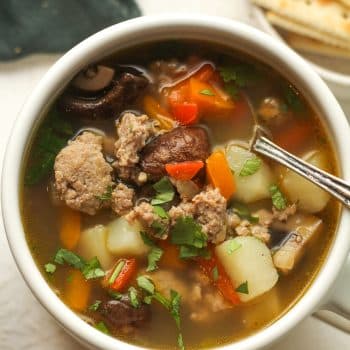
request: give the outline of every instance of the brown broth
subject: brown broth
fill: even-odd
[[[189,319],[189,308],[183,303],[181,311],[182,315],[182,331],[187,349],[205,348],[233,342],[250,335],[266,327],[278,319],[297,302],[310,285],[326,258],[336,229],[340,211],[340,205],[331,199],[326,208],[316,215],[323,219],[324,227],[316,242],[309,247],[303,259],[294,271],[287,276],[280,276],[280,280],[272,290],[250,303],[241,305],[214,315],[209,322],[195,323]],[[53,276],[48,276],[43,269],[44,264],[50,261],[60,246],[59,233],[60,209],[52,204],[48,192],[49,182],[53,179],[47,179],[36,185],[22,187],[21,201],[22,219],[28,243],[35,261],[50,285],[57,293],[60,298],[65,301],[64,291],[70,269],[61,266]],[[253,106],[257,108],[258,101],[264,96],[279,95],[280,84],[285,84],[285,80],[271,68],[260,64],[242,54],[218,47],[202,43],[182,42],[174,46],[172,43],[161,43],[140,47],[120,53],[103,61],[114,64],[119,63],[134,64],[145,66],[151,61],[158,58],[182,58],[194,52],[198,55],[219,64],[226,60],[237,60],[237,56],[257,65],[263,79],[253,88],[245,88],[245,92],[249,97]],[[117,337],[127,342],[157,349],[177,349],[177,329],[169,313],[155,303],[152,307],[152,321],[128,335],[116,334]],[[322,149],[333,171],[337,174],[337,166],[334,150],[327,134],[311,107],[304,101],[307,110],[293,118],[302,118],[312,125],[314,132],[308,143],[297,149],[295,153],[300,155],[314,148]],[[230,121],[224,119],[219,123],[204,120],[203,124],[209,128],[212,144],[220,145],[232,138],[235,133]],[[105,210],[92,217],[83,214],[83,229],[98,224],[106,224],[115,218],[111,211]],[[76,131],[83,127],[91,127],[100,128],[110,135],[114,133],[114,120],[87,123],[77,119],[73,124]],[[92,304],[96,299],[105,300],[106,296],[98,281],[94,281],[90,300]],[[175,275],[187,283],[191,282],[190,277],[174,268]],[[25,172],[31,164],[31,147],[29,147]],[[136,101],[129,109],[142,110],[140,101]],[[145,258],[139,261],[142,268],[146,267]],[[193,264],[187,263],[187,269],[191,271]],[[92,313],[87,311],[87,317],[94,317]],[[246,140],[250,138],[248,134],[241,137]],[[271,130],[273,135],[280,130]],[[268,162],[274,167],[274,162]]]

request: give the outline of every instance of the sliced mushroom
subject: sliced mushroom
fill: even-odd
[[[110,86],[113,80],[115,73],[115,69],[105,66],[100,65],[96,66],[92,66],[81,72],[74,78],[72,82],[72,86],[83,92],[92,93],[96,93]]]
[[[306,248],[322,229],[322,220],[315,216],[298,214],[290,218],[285,227],[293,227],[291,234],[287,235],[286,240],[282,243],[280,247],[273,256],[273,261],[276,268],[284,274],[289,274],[300,260],[304,253]]]
[[[93,97],[81,96],[77,95],[74,91],[70,90],[63,94],[58,103],[59,109],[64,113],[72,117],[79,117],[87,119],[103,119],[115,117],[120,113],[125,106],[135,100],[143,89],[148,85],[148,80],[142,76],[137,76],[130,73],[123,73],[119,79],[112,81],[111,88],[102,94]]]

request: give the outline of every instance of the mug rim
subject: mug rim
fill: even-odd
[[[346,140],[350,139],[350,129],[345,116],[337,101],[326,85],[301,57],[286,46],[266,34],[240,22],[212,16],[175,14],[169,15],[140,17],[111,26],[91,36],[73,48],[60,58],[45,75],[34,90],[24,106],[16,121],[7,145],[2,174],[2,190],[1,197],[4,226],[11,251],[20,272],[35,296],[51,315],[73,336],[86,344],[102,349],[141,350],[145,347],[132,345],[106,335],[93,328],[80,318],[55,295],[39,270],[30,252],[21,221],[20,202],[21,173],[25,148],[33,129],[38,124],[44,110],[52,96],[58,94],[73,75],[79,71],[86,64],[101,58],[109,51],[117,51],[115,45],[118,41],[129,47],[136,46],[129,39],[142,36],[150,34],[168,37],[175,34],[183,39],[191,37],[194,32],[207,38],[209,34],[213,37],[208,40],[214,42],[225,39],[239,40],[258,49],[268,57],[272,58],[289,69],[307,88],[312,100],[324,113],[319,117],[326,120],[329,128],[334,135],[335,150],[338,155],[340,168],[344,179],[350,180],[350,164],[346,163]],[[326,259],[303,295],[286,312],[270,325],[243,339],[214,348],[222,350],[250,350],[266,346],[279,338],[317,308],[334,282],[347,256],[350,245],[350,236],[345,229],[350,225],[350,212],[343,210],[340,216],[337,230]]]

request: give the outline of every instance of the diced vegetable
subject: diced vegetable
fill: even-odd
[[[123,256],[137,256],[147,254],[149,250],[149,248],[143,241],[140,235],[141,227],[138,223],[133,224],[129,224],[127,220],[123,216],[110,223],[107,227],[108,231],[107,240],[107,248],[111,253],[116,255],[120,257]]]
[[[235,289],[233,284],[220,261],[213,253],[211,259],[204,259],[202,258],[198,259],[199,265],[202,270],[212,281],[217,287],[226,300],[227,300],[234,305],[240,304],[240,299]]]
[[[137,263],[135,259],[131,257],[131,259],[119,259],[112,269],[108,271],[103,282],[103,284],[106,288],[110,288],[111,290],[119,292],[125,290],[131,280],[134,276],[136,272],[137,267]]]
[[[149,116],[157,120],[159,123],[162,129],[169,130],[170,130],[175,127],[175,124],[173,119],[172,119],[170,114],[163,108],[160,105],[156,100],[155,98],[149,95],[146,95],[143,100],[143,105],[145,113]]]
[[[173,163],[167,164],[166,163],[165,168],[168,174],[175,179],[180,180],[190,180],[197,174],[199,170],[203,168],[204,164],[203,162],[199,160],[200,161],[188,161],[177,163]]]
[[[306,141],[310,138],[313,129],[311,123],[307,121],[303,122],[298,119],[291,124],[287,127],[279,132],[274,138],[274,142],[282,148],[290,152],[296,151],[299,148],[304,145]]]
[[[79,211],[77,211],[65,206],[62,209],[61,216],[60,239],[64,248],[70,249],[74,249],[77,245],[80,237],[81,229],[81,215]]]
[[[277,250],[273,256],[273,260],[274,264],[278,270],[285,274],[289,273],[296,265],[299,262],[305,251],[305,248],[309,245],[311,240],[315,239],[317,235],[322,229],[322,220],[312,215],[296,214],[288,220],[285,225],[291,232],[287,239],[283,243],[281,247]]]
[[[297,202],[299,209],[312,213],[316,213],[324,209],[330,198],[329,194],[325,191],[291,170],[284,168],[281,171],[281,176],[282,180],[280,184],[281,188],[291,203],[292,202]],[[327,170],[328,166],[325,156],[319,151],[315,151],[307,154],[302,157],[307,162],[323,170]]]
[[[256,157],[252,152],[238,145],[229,144],[226,149],[225,153],[230,168],[233,170],[236,187],[234,198],[244,203],[249,203],[270,197],[269,189],[274,180],[273,175],[268,165],[262,160],[261,161],[259,167],[255,167],[255,172],[247,176],[240,176],[241,171],[245,166],[247,161],[251,159],[255,159]]]
[[[214,151],[209,157],[206,162],[207,168],[206,166],[208,178],[210,182],[214,187],[219,188],[220,192],[226,199],[230,199],[235,192],[236,191],[235,180],[231,170],[225,156],[223,152],[219,151]]]
[[[65,291],[64,295],[66,303],[73,309],[76,311],[84,311],[87,309],[91,291],[91,285],[90,281],[85,280],[82,274],[79,270],[72,269],[69,273],[69,279],[66,280]]]
[[[185,102],[181,103],[177,103],[172,105],[172,113],[175,119],[182,125],[190,125],[196,123],[198,118],[198,106],[196,103],[190,102]]]
[[[230,248],[231,240],[227,240],[216,247],[215,252],[219,260],[223,266],[233,285],[237,286],[236,290],[242,302],[247,302],[269,291],[276,283],[278,279],[278,274],[273,264],[271,254],[269,248],[261,241],[249,235],[244,237],[234,237],[235,245],[241,245],[232,252]]]
[[[94,257],[98,258],[100,262],[102,267],[106,270],[110,268],[113,262],[113,256],[107,248],[106,243],[108,231],[104,225],[97,225],[93,227],[85,230],[84,230],[81,235],[78,247],[78,251],[84,259],[89,260]]]

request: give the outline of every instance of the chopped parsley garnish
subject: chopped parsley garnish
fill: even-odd
[[[114,291],[108,291],[108,293],[113,299],[118,300],[122,299],[123,295],[122,293]]]
[[[110,333],[107,327],[103,321],[98,322],[95,326],[95,328],[102,332],[106,334],[110,334]]]
[[[239,243],[234,239],[231,239],[226,242],[228,242],[227,251],[229,255],[233,254],[234,252],[240,248],[241,248],[242,245]]]
[[[211,257],[211,252],[206,247],[202,248],[197,248],[192,246],[182,245],[181,247],[180,245],[180,250],[179,257],[182,259],[187,259],[197,257],[202,257],[207,259]]]
[[[139,287],[146,291],[150,294],[153,295],[155,291],[155,287],[151,279],[146,276],[140,276],[138,277],[137,278],[137,283]]]
[[[260,169],[261,165],[261,161],[258,157],[254,156],[254,157],[247,159],[244,163],[239,174],[239,176],[243,177],[252,175],[254,174]]]
[[[181,296],[179,293],[173,290],[171,290],[170,297],[170,310],[171,314],[173,317],[178,328],[179,330],[180,328],[180,312]]]
[[[131,304],[134,308],[138,308],[140,305],[140,303],[138,299],[138,295],[137,291],[134,287],[130,287],[128,290],[130,301]]]
[[[243,294],[249,294],[248,285],[248,281],[245,281],[245,282],[239,285],[235,290],[237,292]]]
[[[156,245],[153,240],[152,240],[148,237],[146,233],[142,232],[140,232],[142,238],[145,244],[151,247],[151,249],[147,257],[148,261],[148,265],[146,270],[147,272],[151,272],[157,269],[158,268],[157,263],[161,258],[163,254],[163,250]]]
[[[103,277],[105,276],[105,274],[101,267],[99,260],[98,260],[96,256],[86,263],[82,270],[82,272],[86,280],[93,279]]]
[[[73,135],[73,131],[71,125],[66,121],[54,110],[50,112],[48,117],[40,127],[33,147],[32,156],[29,167],[26,170],[24,181],[25,185],[34,185],[38,183],[53,170],[55,159],[60,150],[65,146],[69,138]]]
[[[258,223],[259,221],[259,217],[255,216],[252,216],[250,211],[245,205],[241,203],[235,202],[233,205],[233,212],[238,215],[241,219],[247,220],[252,223]]]
[[[160,218],[164,219],[168,219],[169,217],[168,213],[160,206],[156,205],[154,205],[153,208],[154,213],[158,215]]]
[[[300,94],[296,89],[295,87],[290,84],[285,84],[283,87],[283,95],[285,103],[282,107],[286,112],[289,108],[290,109],[295,112],[300,112],[304,111],[305,107],[305,106],[301,98]]]
[[[182,333],[179,333],[178,338],[178,345],[180,350],[185,350],[183,339]]]
[[[206,235],[202,231],[201,226],[191,217],[181,217],[177,219],[177,220],[171,231],[171,243],[178,245],[183,245],[190,246],[198,248],[203,248],[207,246],[207,239]]]
[[[269,189],[271,195],[273,206],[278,210],[282,210],[286,209],[287,205],[287,201],[283,194],[280,190],[277,185],[271,185]]]
[[[218,280],[219,276],[218,268],[216,265],[212,270],[212,274],[213,280],[214,282]]]
[[[103,277],[105,274],[101,267],[99,260],[95,257],[90,260],[86,262],[83,258],[73,252],[63,248],[60,248],[57,252],[54,258],[54,263],[61,265],[67,264],[77,269],[79,269],[87,280],[92,279]]]
[[[48,263],[44,265],[45,271],[50,274],[53,274],[56,270],[56,265],[51,263]]]
[[[97,311],[99,309],[100,305],[103,302],[100,300],[96,300],[94,303],[89,306],[88,310],[91,311]]]
[[[199,93],[203,95],[210,96],[215,96],[215,93],[209,89],[204,89],[199,92]]]
[[[236,65],[224,66],[219,68],[220,74],[225,83],[233,82],[239,87],[245,87],[257,81],[258,76],[258,72],[254,66],[246,63],[234,64]]]
[[[239,91],[237,87],[234,83],[225,83],[225,91],[234,99],[238,99],[239,96],[238,95]]]
[[[164,204],[173,200],[175,193],[174,188],[170,181],[168,177],[163,177],[163,178],[153,185],[153,187],[156,192],[156,196],[151,200],[151,204],[154,205]]]
[[[113,185],[108,185],[105,193],[101,194],[102,195],[94,196],[101,201],[108,201],[112,199]]]
[[[54,260],[55,263],[62,265],[65,263],[77,269],[82,270],[85,266],[85,262],[83,258],[69,250],[62,248],[60,248],[56,253]]]
[[[168,225],[165,223],[161,221],[155,221],[151,224],[151,228],[153,229],[155,236],[160,237],[167,233]]]

